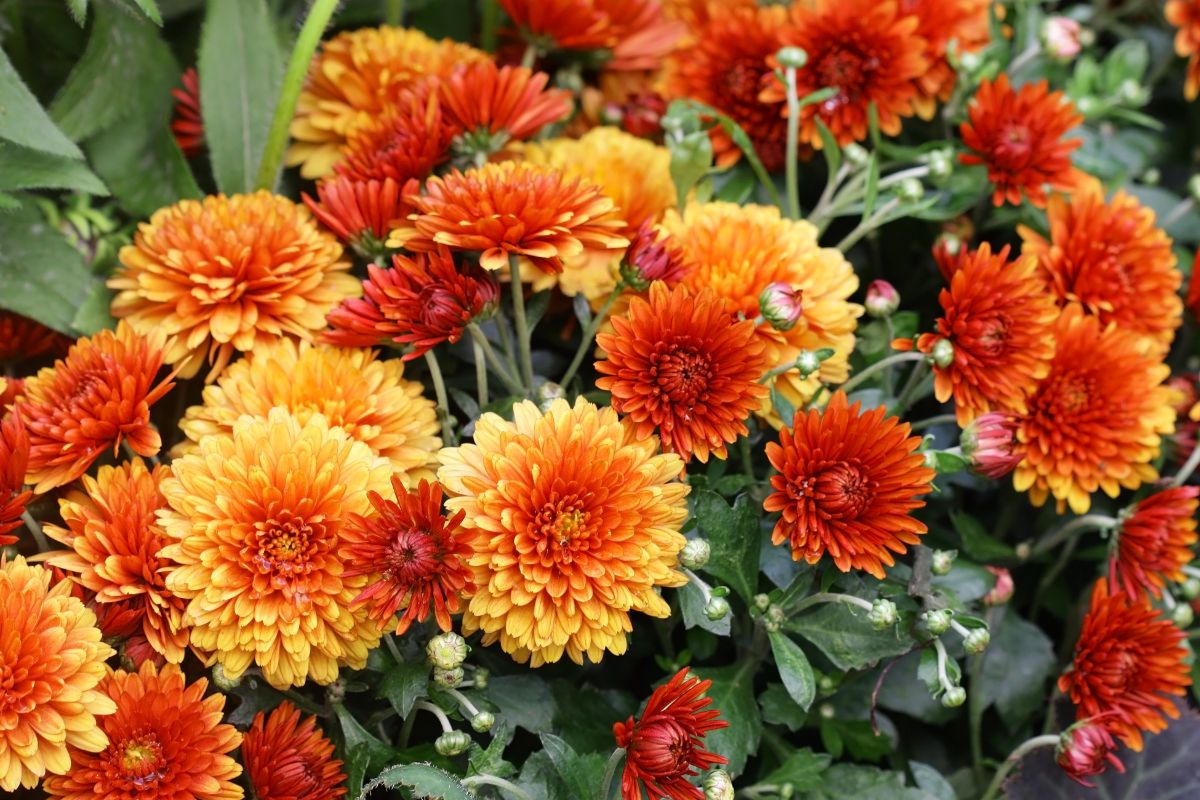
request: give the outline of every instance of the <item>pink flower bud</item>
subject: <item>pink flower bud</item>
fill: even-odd
[[[761,293],[759,300],[760,312],[765,320],[779,331],[786,331],[792,329],[800,320],[802,316],[801,291],[793,288],[788,284],[780,282],[775,282],[766,286]]]
[[[977,473],[993,480],[1000,479],[1012,472],[1023,458],[1017,447],[1017,436],[1018,420],[1014,415],[1003,412],[988,412],[976,418],[963,431],[960,442],[963,454]]]
[[[646,220],[635,234],[620,269],[623,278],[635,291],[645,291],[654,280],[661,280],[670,285],[678,283],[684,276],[687,270],[682,253],[673,243],[670,236],[657,230],[650,222]]]
[[[994,575],[996,579],[995,585],[983,598],[984,606],[994,606],[1006,604],[1012,597],[1014,590],[1014,583],[1010,572],[1007,568],[985,565],[985,569]]]
[[[1112,751],[1116,748],[1114,739],[1107,729],[1094,717],[1082,721],[1073,725],[1063,732],[1056,748],[1056,758],[1058,763],[1071,778],[1085,787],[1093,788],[1094,784],[1086,782],[1084,778],[1103,773],[1110,763],[1118,772],[1125,772],[1124,766]]]
[[[1068,61],[1074,58],[1081,51],[1081,41],[1082,25],[1076,20],[1062,16],[1052,16],[1044,21],[1041,32],[1045,51],[1053,60]]]
[[[884,318],[889,316],[897,310],[900,304],[900,295],[893,285],[885,280],[875,280],[868,286],[865,303],[866,310],[869,315],[876,318]]]

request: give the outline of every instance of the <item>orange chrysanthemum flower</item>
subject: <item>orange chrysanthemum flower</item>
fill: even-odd
[[[656,70],[686,30],[682,25],[666,17],[660,0],[501,0],[502,5],[526,41],[545,50],[607,50],[610,54],[604,65],[607,70]]]
[[[1170,389],[1163,385],[1169,374],[1169,368],[1148,352],[1138,337],[1111,324],[1104,328],[1096,317],[1085,315],[1075,303],[1063,310],[1053,334],[1057,347],[1049,372],[1028,400],[1028,413],[1023,417],[1017,434],[1025,455],[1014,474],[1014,484],[1018,491],[1028,490],[1033,504],[1041,507],[1052,494],[1060,513],[1068,506],[1079,515],[1090,509],[1091,493],[1101,489],[1112,498],[1123,488],[1134,489],[1158,476],[1153,461],[1159,453],[1161,436],[1172,432],[1174,419]]]
[[[772,369],[794,363],[802,350],[834,349],[834,355],[822,362],[820,370],[804,379],[794,369],[773,379],[772,386],[797,408],[807,402],[821,384],[843,383],[849,376],[848,356],[854,348],[856,321],[863,312],[862,306],[848,302],[858,288],[858,280],[850,264],[837,249],[819,247],[817,229],[808,222],[784,219],[777,207],[714,202],[689,204],[682,215],[669,211],[663,224],[690,267],[682,282],[695,291],[708,287],[726,300],[728,310],[752,320],[760,315],[760,293],[773,282],[785,284],[802,295],[800,321],[787,331],[779,331],[764,321],[757,328],[758,338],[767,345],[767,366]],[[772,412],[767,418],[774,425],[784,423]]]
[[[267,716],[260,710],[242,740],[241,753],[255,798],[259,800],[337,800],[347,794],[346,780],[341,761],[334,758],[334,746],[317,726],[315,717],[302,718],[300,711],[285,700]]]
[[[801,110],[800,141],[820,150],[824,146],[816,121],[823,122],[841,146],[868,137],[868,112],[872,103],[876,107],[880,131],[893,136],[900,132],[902,118],[913,115],[918,81],[931,66],[926,53],[927,42],[917,34],[919,18],[901,13],[895,0],[816,0],[812,3],[793,3],[789,21],[781,35],[785,44],[802,48],[808,55],[808,63],[796,72],[797,91],[800,98],[825,88],[835,88],[838,94],[820,103],[807,105]],[[786,88],[772,70],[765,79],[760,99],[770,103],[786,103]],[[773,56],[768,63],[778,65]]]
[[[140,225],[133,244],[120,249],[121,267],[107,284],[118,292],[111,305],[114,316],[127,318],[138,331],[160,330],[168,334],[166,362],[178,366],[181,377],[194,377],[206,357],[212,366],[205,380],[213,381],[237,351],[246,352],[285,335],[307,340],[324,325],[324,315],[345,297],[359,292],[358,282],[347,273],[351,265],[342,259],[342,249],[334,237],[319,229],[304,206],[262,190],[252,195],[210,196],[201,201],[185,200],[154,213],[149,222]]]
[[[1165,489],[1146,497],[1122,514],[1117,534],[1117,546],[1110,558],[1110,594],[1124,591],[1131,601],[1137,600],[1143,590],[1159,598],[1166,580],[1181,582],[1186,580],[1182,568],[1193,560],[1192,546],[1197,542],[1196,510],[1199,506],[1200,487],[1182,486]]]
[[[37,358],[41,356],[61,357],[65,355],[73,340],[46,327],[36,321],[8,311],[0,309],[0,364],[12,364]]]
[[[587,249],[614,250],[626,247],[629,240],[619,234],[625,223],[615,212],[613,201],[595,186],[578,179],[570,180],[560,172],[518,162],[491,163],[464,173],[454,170],[448,176],[429,178],[425,194],[407,197],[420,212],[412,218],[414,227],[395,231],[391,242],[415,251],[434,251],[439,244],[458,250],[481,251],[480,266],[495,271],[506,267],[510,256],[524,256],[539,269],[552,274],[563,271],[563,259],[577,256]]]
[[[184,623],[191,625],[191,644],[214,657],[234,679],[255,662],[269,683],[278,688],[303,684],[308,677],[323,685],[336,680],[339,664],[362,669],[369,650],[379,642],[379,628],[363,613],[350,608],[367,579],[345,577],[341,531],[350,514],[368,511],[367,490],[386,488],[392,465],[318,413],[302,422],[278,406],[264,419],[245,416],[236,421],[231,434],[203,437],[197,451],[172,461],[172,475],[161,486],[170,508],[160,511],[159,522],[174,541],[161,554],[179,565],[167,576],[167,588],[189,601]]]
[[[1178,56],[1188,58],[1185,88],[1185,97],[1189,100],[1195,100],[1200,93],[1200,2],[1196,0],[1169,0],[1164,7],[1164,13],[1168,22],[1178,29],[1174,39],[1174,48]]]
[[[682,285],[671,290],[659,281],[650,287],[649,300],[633,297],[626,314],[612,318],[614,333],[601,333],[596,341],[606,358],[595,363],[601,376],[596,387],[611,393],[613,408],[634,423],[638,438],[645,439],[658,432],[664,449],[672,451],[688,462],[693,456],[706,463],[710,454],[725,459],[728,445],[749,432],[745,423],[769,391],[758,382],[766,369],[765,345],[756,338],[753,320],[738,321],[727,309],[724,301],[708,288],[694,294]]]
[[[942,403],[954,399],[958,423],[964,426],[980,414],[990,411],[1026,412],[1026,399],[1048,372],[1055,349],[1054,326],[1060,311],[1038,273],[1037,260],[1027,255],[1009,262],[1007,246],[994,255],[986,242],[977,250],[960,254],[950,287],[942,290],[938,298],[945,315],[937,321],[937,332],[920,335],[915,344],[920,351],[929,354],[940,339],[949,340],[954,347],[954,361],[947,367],[934,366],[936,398]],[[912,342],[905,340],[892,343],[900,350],[911,349]]]
[[[617,746],[627,749],[621,785],[622,800],[641,800],[643,792],[652,797],[674,800],[703,800],[704,794],[688,779],[714,766],[727,763],[727,759],[704,749],[703,740],[708,733],[727,727],[729,723],[719,719],[720,709],[708,708],[713,700],[704,695],[712,681],[698,679],[685,667],[675,674],[669,682],[655,689],[638,720],[631,716],[624,722],[614,723],[613,730]]]
[[[46,563],[74,574],[76,581],[92,593],[97,604],[118,603],[130,605],[140,618],[138,628],[154,651],[173,664],[183,661],[189,636],[183,625],[184,602],[166,589],[165,575],[171,565],[157,554],[169,541],[156,522],[156,511],[166,505],[158,487],[170,470],[157,465],[151,473],[139,458],[116,467],[102,466],[96,478],[83,475],[83,489],[73,491],[58,502],[65,527],[49,524],[43,526],[47,535],[72,549],[50,554]]]
[[[423,78],[400,93],[394,104],[389,106],[378,116],[365,121],[350,133],[341,151],[341,158],[334,168],[336,174],[358,181],[391,178],[404,187],[411,181],[422,182],[440,165],[449,160],[455,136],[460,132],[442,111],[437,81]]]
[[[379,180],[354,180],[341,174],[317,184],[317,201],[306,193],[301,195],[305,203],[319,221],[343,242],[365,257],[371,258],[382,253],[390,230],[400,221],[406,218],[411,209],[403,199],[404,194],[417,192],[419,187],[414,179],[403,187],[390,177]]]
[[[781,170],[785,166],[787,146],[786,120],[780,116],[777,106],[759,100],[760,87],[772,72],[767,60],[783,46],[781,31],[787,19],[786,9],[773,5],[759,7],[750,3],[720,10],[697,22],[689,37],[689,46],[679,50],[666,61],[663,82],[668,98],[689,98],[705,103],[734,120],[747,132],[761,161],[770,172]],[[710,133],[717,165],[727,166],[736,162],[742,154],[733,140],[717,128]]]
[[[69,580],[52,585],[50,572],[19,557],[9,561],[0,558],[0,675],[4,675],[4,703],[0,710],[0,791],[13,792],[20,787],[32,789],[45,774],[63,774],[72,767],[68,746],[78,752],[100,752],[108,743],[95,717],[115,712],[114,704],[97,687],[106,673],[105,660],[115,652],[103,642],[93,613],[72,595]]]
[[[426,76],[445,77],[459,64],[489,60],[488,54],[469,46],[448,40],[434,41],[418,30],[387,26],[342,32],[325,43],[309,68],[307,83],[299,98],[289,131],[293,140],[284,159],[288,166],[301,166],[301,176],[312,179],[326,176],[340,159],[340,148],[357,128],[394,106],[401,93],[419,79]]]
[[[571,110],[571,94],[566,90],[547,87],[550,77],[546,72],[534,72],[528,68],[511,66],[499,67],[491,60],[461,66],[438,85],[441,105],[449,121],[459,132],[457,150],[487,154],[501,150],[509,141],[529,138],[543,127],[567,116]]]
[[[172,376],[153,384],[164,360],[164,336],[160,330],[141,336],[124,321],[113,331],[104,329],[91,338],[81,338],[70,348],[67,357],[24,381],[24,399],[15,406],[26,424],[32,446],[25,481],[35,485],[34,492],[42,493],[75,480],[105,451],[126,442],[136,454],[146,457],[157,455],[162,443],[158,432],[150,423],[149,409],[174,386]]]
[[[117,671],[107,676],[101,687],[116,706],[115,714],[101,719],[100,728],[107,737],[109,746],[99,753],[73,751],[70,772],[45,780],[44,788],[48,796],[73,800],[107,800],[136,797],[147,800],[241,800],[244,791],[233,781],[243,770],[229,754],[239,745],[242,737],[232,725],[221,723],[225,696],[217,692],[205,698],[208,681],[202,678],[189,685],[179,667],[170,663],[158,671],[151,662],[144,662],[136,673]]]
[[[24,423],[17,413],[5,415],[0,407],[0,547],[17,542],[18,537],[9,534],[22,526],[22,515],[33,492],[24,490],[25,478],[31,445]]]
[[[1177,268],[1171,240],[1155,223],[1155,211],[1140,204],[1137,199],[1121,190],[1106,204],[1100,183],[1092,181],[1071,194],[1050,197],[1047,210],[1050,229],[1049,241],[1024,225],[1017,228],[1023,240],[1022,253],[1036,255],[1042,274],[1060,303],[1077,302],[1105,323],[1114,322],[1149,339],[1160,353],[1166,353],[1182,320],[1183,304],[1178,295],[1183,276]]]
[[[859,401],[849,406],[844,392],[837,392],[823,411],[797,412],[791,430],[780,430],[780,441],[766,444],[767,457],[779,473],[770,479],[775,492],[762,504],[768,512],[782,512],[771,537],[774,544],[790,543],[793,558],[815,564],[827,553],[839,570],[862,569],[883,580],[885,566],[894,565],[893,553],[906,553],[906,545],[917,544],[928,528],[910,513],[926,504],[920,498],[932,490],[931,481],[937,472],[925,466],[923,456],[915,452],[922,442],[920,436],[910,436],[910,425],[888,416],[882,406],[863,412]]]
[[[205,145],[205,135],[200,103],[200,96],[197,70],[189,67],[181,76],[181,87],[174,88],[170,91],[176,101],[171,126],[176,143],[185,156],[191,158],[201,153]]]
[[[1143,597],[1132,602],[1122,593],[1109,594],[1102,578],[1093,587],[1090,606],[1077,642],[1073,663],[1058,681],[1058,687],[1076,706],[1078,720],[1102,716],[1103,725],[1135,752],[1142,750],[1142,732],[1160,732],[1167,727],[1166,717],[1176,718],[1180,715],[1172,696],[1183,696],[1191,682],[1187,648],[1183,644],[1187,635],[1152,608]]]
[[[994,185],[993,204],[999,207],[1006,202],[1019,206],[1023,194],[1034,206],[1045,207],[1047,200],[1046,185],[1062,191],[1077,187],[1083,175],[1071,165],[1070,153],[1081,145],[1081,139],[1063,139],[1064,134],[1084,121],[1061,91],[1050,92],[1046,81],[1025,85],[1014,92],[1005,73],[996,79],[983,81],[968,109],[968,119],[960,128],[964,143],[971,151],[960,156],[962,163],[970,165],[986,164],[989,181]]]
[[[560,660],[564,653],[577,663],[600,661],[606,651],[624,654],[633,611],[664,619],[671,611],[654,587],[683,585],[687,579],[674,568],[685,540],[679,530],[686,516],[687,485],[676,481],[683,463],[675,454],[657,454],[657,440],[639,440],[611,408],[600,409],[581,397],[573,406],[558,398],[544,415],[532,401],[522,401],[513,407],[514,423],[487,412],[476,422],[473,444],[443,449],[438,477],[450,497],[446,503],[451,512],[465,511],[464,534],[474,553],[470,559],[476,590],[462,618],[465,635],[481,629],[485,646],[496,642],[517,661],[538,666]]]
[[[956,73],[948,58],[948,52],[952,41],[957,55],[975,51],[986,45],[990,37],[988,11],[990,0],[899,0],[899,12],[903,15],[914,15],[918,21],[916,35],[925,41],[929,68],[917,78],[918,91],[914,103],[917,114],[924,119],[932,119],[938,102],[949,100],[956,82]]]
[[[302,426],[315,414],[323,415],[330,426],[340,427],[353,440],[361,441],[388,461],[405,485],[414,485],[420,477],[431,477],[436,454],[442,445],[435,403],[424,396],[422,383],[405,379],[401,360],[379,360],[376,350],[344,348],[281,339],[231,366],[217,383],[204,389],[203,404],[189,408],[179,426],[192,443],[201,443],[208,437],[230,435],[243,414],[266,420],[275,406],[287,409]],[[195,445],[181,447],[181,452],[195,452]]]
[[[392,485],[396,501],[386,500],[373,491],[368,495],[375,512],[371,517],[352,515],[344,531],[343,555],[347,563],[346,577],[371,576],[369,585],[354,600],[355,605],[367,605],[369,616],[386,629],[398,610],[404,609],[394,632],[402,635],[415,622],[425,621],[432,613],[442,631],[452,630],[450,613],[458,613],[462,596],[469,596],[473,588],[473,574],[466,562],[473,552],[464,539],[461,527],[465,514],[461,511],[447,519],[442,510],[442,490],[438,484],[422,480],[416,491],[409,491],[393,476]]]

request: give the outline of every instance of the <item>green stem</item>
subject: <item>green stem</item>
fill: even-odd
[[[929,374],[929,362],[925,361],[918,364],[914,367],[897,399],[898,411],[906,411],[912,403],[922,396],[922,387],[928,388],[927,384],[931,384],[933,378]]]
[[[613,291],[583,331],[581,342],[561,382],[562,387],[567,387],[576,374],[587,354],[591,349],[591,345],[597,332],[626,285],[619,281]]]
[[[499,23],[499,3],[495,0],[480,0],[481,26],[480,47],[487,52],[495,52],[497,43],[497,31]]]
[[[820,592],[807,597],[791,609],[791,613],[795,614],[817,604],[837,602],[855,606],[868,611],[872,610],[872,603],[864,599],[851,595],[836,593]]]
[[[1030,551],[1030,558],[1035,557],[1052,549],[1074,534],[1087,529],[1101,529],[1114,527],[1119,523],[1115,518],[1098,514],[1090,514],[1073,519],[1041,539]]]
[[[521,67],[528,69],[532,69],[536,63],[537,55],[537,49],[535,45],[531,43],[527,45],[527,46],[523,54],[521,62]]]
[[[607,800],[612,794],[613,783],[620,765],[626,753],[625,748],[616,748],[608,760],[605,770],[604,776],[600,785],[602,800]]]
[[[837,249],[844,253],[848,251],[864,237],[876,229],[882,219],[883,219],[900,205],[900,200],[894,197],[879,208],[869,217],[861,221],[858,226],[854,229],[837,245]]]
[[[442,429],[443,439],[446,446],[451,446],[453,442],[453,434],[450,422],[450,414],[447,395],[443,378],[438,362],[432,350],[427,350],[424,355],[434,386]]]
[[[383,637],[385,644],[391,654],[396,661],[397,664],[404,664],[405,660],[399,649],[394,636],[390,634],[385,634]]]
[[[456,688],[449,687],[442,689],[457,701],[464,710],[472,717],[479,713],[478,708],[473,704],[469,698]]]
[[[405,0],[385,0],[385,23],[390,26],[399,26],[403,24],[405,9]]]
[[[937,425],[948,423],[957,423],[957,417],[953,414],[945,414],[943,415],[938,415],[912,423],[910,427],[913,433],[924,430]]]
[[[523,789],[507,780],[490,774],[477,774],[461,779],[460,783],[467,788],[473,788],[477,786],[488,785],[502,789],[522,800],[533,800],[532,796]]]
[[[487,405],[489,401],[486,357],[481,343],[476,337],[472,336],[473,350],[476,374],[477,396],[477,401],[481,409]]]
[[[33,537],[38,546],[39,552],[48,552],[51,548],[49,542],[44,533],[41,527],[28,510],[21,513],[21,518]]]
[[[314,0],[294,45],[288,64],[263,153],[256,184],[259,189],[274,190],[288,138],[288,130],[314,54],[325,30],[338,5],[338,0]]]
[[[1045,593],[1065,568],[1074,552],[1080,540],[1078,536],[1069,539],[1063,547],[1054,563],[1043,575],[1036,589],[1030,608],[1028,618],[1030,622],[1036,622]],[[1049,706],[1052,713],[1054,706]]]
[[[921,361],[927,358],[925,354],[913,351],[898,352],[871,365],[856,374],[839,388],[847,394],[873,375],[892,366],[911,361]]]
[[[411,711],[404,719],[399,733],[397,742],[398,748],[402,750],[407,748],[410,742],[413,729],[415,725],[416,715],[414,711]]]
[[[789,67],[785,69],[788,115],[787,124],[786,185],[789,218],[800,219],[800,210],[798,184],[798,147],[800,111],[797,83],[797,71],[795,67]]]
[[[746,435],[739,438],[739,449],[742,462],[743,472],[748,479],[752,482],[756,482],[749,439]]]
[[[1023,756],[1035,749],[1046,746],[1057,746],[1060,737],[1056,734],[1049,734],[1031,738],[1015,748],[998,770],[980,800],[993,800],[997,795],[1007,775]]]
[[[470,323],[468,328],[474,343],[480,349],[487,364],[501,380],[509,391],[516,395],[525,395],[525,390],[509,370],[501,361],[491,346],[484,333],[475,323]]]
[[[422,700],[414,703],[413,710],[424,710],[433,714],[439,721],[444,732],[448,733],[453,731],[453,727],[449,719],[443,710],[438,706],[427,701]]]
[[[1172,480],[1172,485],[1177,487],[1184,485],[1196,469],[1200,464],[1200,443],[1197,444],[1187,460],[1176,475]]]
[[[522,374],[527,392],[533,391],[533,376],[530,343],[530,335],[523,294],[524,288],[521,280],[519,256],[510,254],[509,261],[511,280],[510,287],[512,295],[513,308]]]

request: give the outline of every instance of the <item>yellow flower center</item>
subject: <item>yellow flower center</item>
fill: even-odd
[[[162,746],[153,734],[146,734],[127,741],[119,749],[119,761],[122,772],[140,785],[162,778],[162,768],[164,764]]]

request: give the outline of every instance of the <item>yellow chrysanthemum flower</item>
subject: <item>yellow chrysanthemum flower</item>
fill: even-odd
[[[366,514],[371,510],[367,492],[389,489],[390,463],[315,412],[303,423],[283,408],[273,408],[265,419],[244,416],[235,423],[231,434],[206,437],[194,452],[172,462],[173,476],[161,484],[169,507],[159,512],[160,523],[174,543],[161,552],[179,565],[167,577],[167,588],[189,601],[184,621],[191,626],[192,646],[213,654],[231,678],[240,675],[254,662],[272,686],[283,687],[303,684],[308,677],[323,685],[336,680],[339,664],[361,669],[371,648],[378,644],[380,631],[364,610],[353,611],[350,606],[368,577],[343,578],[341,527],[351,513]]]
[[[190,407],[179,426],[190,440],[177,447],[177,454],[196,450],[196,443],[210,436],[230,433],[243,414],[266,419],[271,408],[283,406],[303,424],[314,414],[323,414],[331,426],[342,427],[352,438],[367,444],[378,455],[388,458],[406,486],[414,486],[422,478],[432,479],[437,450],[442,446],[435,402],[423,396],[423,385],[403,378],[403,363],[399,359],[377,360],[377,353],[371,349],[343,348],[282,339],[259,349],[227,369],[217,383],[204,389],[203,405]]]
[[[544,415],[533,402],[524,401],[513,407],[514,423],[488,412],[477,421],[473,444],[441,450],[438,477],[447,492],[450,512],[466,511],[463,536],[475,552],[469,562],[478,588],[463,616],[463,632],[482,631],[484,644],[497,643],[516,660],[538,666],[560,660],[564,653],[576,663],[600,661],[605,652],[625,653],[632,611],[662,618],[670,614],[669,606],[654,589],[684,585],[686,578],[676,570],[677,556],[686,541],[679,531],[685,517],[688,486],[677,481],[683,462],[674,454],[659,454],[656,436],[638,441],[632,427],[625,427],[611,408],[601,409],[581,397],[573,406],[559,398]]]

